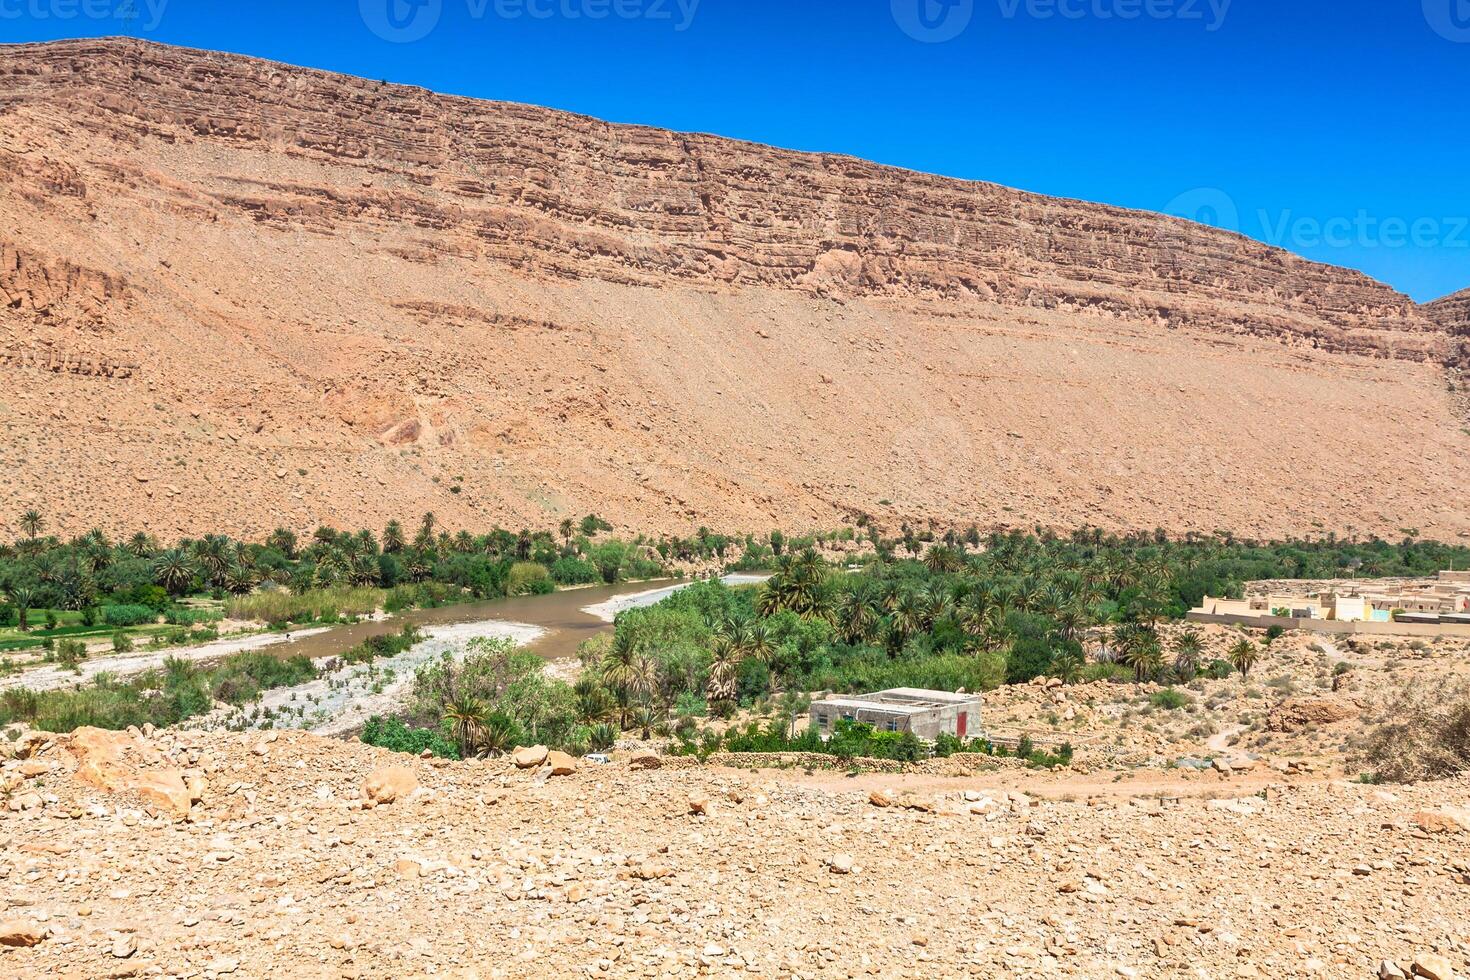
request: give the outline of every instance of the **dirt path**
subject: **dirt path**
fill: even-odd
[[[1219,754],[1228,752],[1231,740],[1246,730],[1246,726],[1237,724],[1228,726],[1207,739],[1205,746],[1207,753]]]
[[[1334,781],[1339,775],[1289,776],[1261,767],[1252,772],[1227,776],[1211,771],[1145,769],[1120,772],[1113,771],[1052,773],[1027,770],[1004,770],[965,776],[936,776],[920,774],[867,773],[851,777],[839,772],[819,771],[808,777],[797,772],[783,772],[781,780],[833,792],[869,792],[879,788],[889,793],[956,794],[969,790],[999,794],[1019,791],[1033,797],[1052,800],[1102,798],[1236,798],[1254,795],[1270,785],[1303,785]]]
[[[198,646],[176,647],[142,653],[95,657],[79,664],[79,672],[52,665],[36,667],[0,679],[0,690],[23,687],[36,691],[62,689],[87,682],[104,673],[117,677],[126,677],[162,666],[165,660],[172,658],[194,662],[216,660],[239,653],[275,647],[328,631],[328,626],[308,629],[294,630],[288,636],[278,633],[261,633],[240,637],[228,637]]]

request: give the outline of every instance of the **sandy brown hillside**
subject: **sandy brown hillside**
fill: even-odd
[[[1407,298],[1362,276],[1174,219],[707,137],[612,125],[542,109],[462,99],[230,56],[117,40],[0,48],[0,492],[16,507],[40,505],[60,530],[149,524],[159,534],[380,521],[433,508],[448,525],[545,524],[591,510],[645,529],[833,525],[859,510],[890,518],[1280,532],[1419,529],[1439,538],[1470,531],[1470,514],[1455,495],[1470,481],[1470,442],[1446,376],[1459,342]]]

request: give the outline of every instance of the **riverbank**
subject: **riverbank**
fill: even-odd
[[[101,674],[122,678],[160,667],[169,659],[202,662],[217,660],[240,653],[263,650],[290,655],[292,645],[305,639],[330,632],[332,627],[314,627],[285,633],[265,632],[224,638],[195,646],[174,647],[153,651],[97,657],[81,662],[75,671],[55,664],[40,665],[0,678],[0,691],[19,688],[41,691],[62,689],[90,682]]]
[[[508,638],[523,646],[544,632],[534,625],[493,621],[426,629],[426,639],[400,654],[363,664],[345,664],[304,684],[267,691],[258,702],[238,708],[220,709],[191,721],[183,727],[202,730],[251,730],[265,728],[303,730],[325,736],[341,736],[357,730],[373,715],[390,714],[399,708],[412,686],[416,670],[450,652],[462,658],[470,641],[479,638]]]

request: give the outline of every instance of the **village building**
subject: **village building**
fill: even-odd
[[[825,737],[830,735],[837,723],[843,720],[872,725],[877,731],[910,732],[920,738],[933,741],[942,733],[962,739],[981,736],[980,724],[983,699],[980,694],[955,693],[907,688],[899,688],[858,696],[836,696],[812,703],[810,711],[810,724]]]
[[[1287,582],[1251,583],[1270,587],[1240,600],[1205,596],[1199,607],[1191,611],[1191,618],[1199,621],[1219,617],[1239,619],[1265,619],[1380,624],[1403,623],[1457,625],[1470,625],[1470,571],[1442,571],[1433,579],[1336,580],[1329,582],[1304,583],[1300,593],[1282,591]]]

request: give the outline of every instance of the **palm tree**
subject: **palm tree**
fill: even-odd
[[[1189,628],[1177,636],[1173,644],[1175,656],[1174,668],[1179,677],[1187,683],[1197,675],[1203,651],[1203,638],[1197,629]]]
[[[574,532],[575,524],[571,518],[565,518],[559,524],[559,532],[565,544],[570,544],[571,539]]]
[[[415,546],[420,550],[426,550],[431,548],[434,542],[434,533],[437,523],[435,516],[432,512],[428,512],[423,515],[420,527],[415,539]]]
[[[578,679],[573,688],[576,699],[575,711],[577,720],[580,724],[592,727],[605,722],[615,714],[615,707],[608,691],[592,676],[585,674]]]
[[[27,540],[27,544],[34,546],[41,530],[44,525],[44,521],[40,513],[34,509],[29,509],[21,515],[18,523]]]
[[[137,532],[130,538],[125,547],[127,551],[135,557],[141,558],[146,557],[154,551],[156,546],[150,536],[143,532]]]
[[[711,651],[712,658],[706,690],[706,697],[712,708],[718,706],[725,708],[733,705],[738,695],[738,670],[740,663],[739,651],[728,639],[721,637],[716,639]]]
[[[154,561],[153,570],[156,582],[170,593],[177,596],[185,594],[192,585],[197,569],[192,559],[183,549],[175,548],[164,552]]]
[[[29,630],[28,615],[36,600],[36,591],[28,587],[20,586],[11,589],[9,596],[11,604],[16,607],[18,614],[18,631],[25,632]]]
[[[205,576],[212,584],[221,584],[229,565],[229,539],[221,535],[213,534],[206,534],[203,539],[196,543],[193,549],[194,557]]]
[[[267,546],[277,551],[288,560],[294,560],[297,552],[298,542],[296,534],[286,528],[276,528],[268,537],[266,542]]]
[[[240,564],[231,564],[224,573],[222,584],[227,591],[235,595],[246,595],[253,591],[258,582],[258,577],[253,568]]]
[[[638,652],[627,633],[615,633],[612,643],[601,661],[600,668],[604,684],[615,694],[620,696],[620,724],[623,730],[627,730],[627,712],[637,667]]]
[[[1247,678],[1250,670],[1258,663],[1260,654],[1257,646],[1248,639],[1242,638],[1229,650],[1228,659],[1232,666],[1240,672],[1242,679]]]
[[[881,620],[881,615],[871,592],[865,588],[844,592],[837,608],[836,618],[839,630],[846,641],[851,644],[870,643],[876,636]]]
[[[1163,663],[1163,652],[1157,631],[1151,624],[1129,623],[1115,629],[1114,638],[1118,662],[1134,670],[1136,679],[1140,683],[1160,669]]]
[[[479,744],[482,750],[491,756],[498,756],[513,748],[517,737],[517,727],[511,719],[502,713],[496,712],[488,715],[479,730]]]
[[[476,743],[477,738],[486,725],[487,711],[483,702],[478,699],[465,695],[461,695],[450,702],[444,712],[444,721],[449,722],[459,744],[461,755],[468,757]]]
[[[402,526],[397,520],[390,520],[384,529],[382,543],[384,553],[395,554],[401,552],[406,545],[404,533]]]

